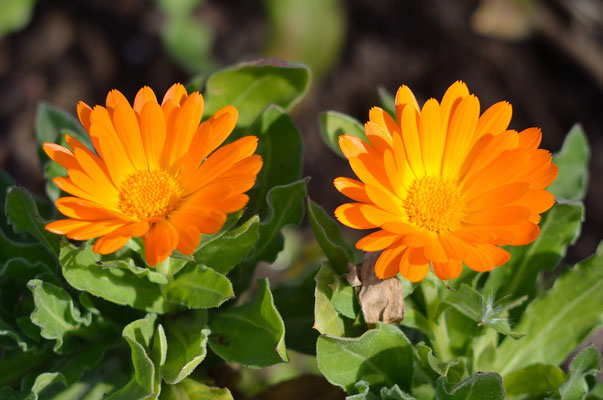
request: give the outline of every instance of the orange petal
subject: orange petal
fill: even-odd
[[[402,243],[410,247],[423,247],[430,239],[430,235],[426,231],[416,230],[411,232],[402,238]]]
[[[512,107],[508,102],[502,101],[493,105],[486,110],[479,119],[476,129],[476,139],[486,134],[490,133],[495,135],[506,130],[511,120],[512,114]]]
[[[220,203],[216,204],[211,207],[213,207],[221,212],[228,214],[238,211],[245,207],[249,201],[249,197],[245,194],[236,194],[227,199]]]
[[[356,248],[365,251],[369,252],[374,251],[379,251],[391,246],[394,242],[400,238],[400,236],[383,230],[379,230],[366,236],[359,240],[356,244]]]
[[[91,153],[79,148],[75,148],[75,157],[82,168],[91,179],[101,188],[105,191],[106,196],[117,199],[118,197],[118,193],[116,188],[110,178],[104,162]]]
[[[414,107],[409,106],[403,108],[400,121],[402,134],[402,141],[404,146],[406,158],[410,167],[416,178],[422,178],[425,174],[425,169],[421,151],[421,147],[419,137],[419,132],[418,121],[419,115],[417,111]]]
[[[158,105],[156,96],[152,89],[147,86],[143,86],[138,92],[135,98],[133,108],[136,113],[140,115],[143,107],[147,102],[151,102]]]
[[[396,118],[399,124],[401,121],[401,117],[402,111],[406,104],[410,105],[417,111],[419,111],[419,107],[416,99],[414,95],[410,89],[405,85],[401,85],[398,90],[395,97],[395,108]]]
[[[140,126],[142,141],[148,164],[150,170],[157,170],[161,168],[160,161],[161,155],[165,143],[166,133],[166,125],[164,115],[160,107],[156,102],[148,101],[141,108]]]
[[[479,115],[479,109],[480,107],[478,99],[472,95],[468,95],[462,99],[451,115],[447,130],[446,142],[443,156],[442,169],[443,176],[447,178],[452,178],[457,176],[463,161],[474,143],[473,138]],[[442,108],[445,106],[443,102]]]
[[[226,215],[220,212],[212,210],[203,220],[201,224],[198,226],[201,233],[204,234],[213,234],[219,232],[222,228],[226,219]]]
[[[146,259],[149,266],[154,266],[158,263],[164,261],[172,252],[176,247],[179,240],[178,232],[171,223],[166,220],[161,220],[161,221],[151,226],[147,236],[143,238]]]
[[[179,235],[179,239],[177,247],[177,250],[184,254],[189,255],[194,253],[199,244],[201,240],[201,234],[196,226],[180,226],[174,225],[178,231]]]
[[[45,225],[45,229],[53,233],[61,235],[65,235],[74,230],[82,227],[87,225],[91,223],[90,221],[86,221],[70,219],[64,219],[60,220],[53,221]]]
[[[399,270],[403,277],[407,279],[412,282],[418,282],[424,279],[428,272],[429,271],[430,263],[428,262],[420,264],[411,264],[411,257],[412,251],[411,249],[407,249],[400,261],[399,266]]]
[[[453,279],[458,277],[462,271],[462,261],[455,259],[450,259],[449,261],[444,263],[434,262],[433,264],[434,272],[439,279],[446,280]]]
[[[500,207],[513,203],[520,199],[528,192],[529,184],[525,182],[518,182],[499,186],[466,202],[465,209],[468,212]]]
[[[539,226],[535,223],[527,221],[525,221],[512,228],[514,228],[515,237],[512,242],[509,243],[510,245],[519,246],[525,245],[531,243],[536,239],[539,234],[540,230]]]
[[[439,175],[441,170],[442,157],[446,140],[446,133],[442,128],[440,105],[436,100],[432,98],[425,103],[421,112],[419,124],[419,136],[421,147],[422,158],[425,168],[425,173],[430,176]]]
[[[555,198],[553,194],[545,190],[541,189],[533,189],[528,191],[523,197],[513,204],[524,206],[530,209],[530,212],[540,214],[548,210],[553,206],[555,202]]]
[[[441,102],[442,124],[442,130],[447,133],[451,116],[455,113],[457,108],[465,96],[469,96],[469,91],[465,83],[461,81],[457,81],[448,88],[443,97]],[[474,132],[472,130],[466,132]],[[478,115],[479,113],[479,107],[478,109]]]
[[[176,83],[169,88],[167,92],[166,92],[162,101],[162,106],[170,100],[174,101],[176,104],[180,104],[183,99],[187,97],[187,92],[184,86],[180,83]]]
[[[142,221],[140,222],[136,222],[123,226],[100,238],[95,243],[93,249],[96,252],[100,254],[108,254],[116,251],[123,247],[132,237],[139,237],[145,235],[149,229],[149,223]]]
[[[450,232],[440,232],[439,237],[441,244],[444,250],[448,255],[450,259],[461,259],[471,250],[469,244],[464,240],[460,238],[454,234]]]
[[[540,144],[542,137],[542,133],[540,129],[534,127],[532,128],[528,128],[520,132],[519,131],[518,139],[519,137],[518,147],[533,150],[537,149]]]
[[[91,135],[97,138],[103,157],[112,180],[117,188],[131,173],[135,172],[135,169],[127,155],[126,151],[122,144],[113,132],[112,134],[106,127],[101,124],[95,124],[93,123],[91,127]]]
[[[91,122],[90,121],[90,115],[92,111],[92,110],[87,104],[82,101],[80,101],[77,105],[77,111],[78,117],[82,125],[85,129],[88,133],[89,131]]]
[[[380,225],[382,229],[386,230],[390,232],[398,234],[405,235],[417,229],[416,227],[410,224],[398,221],[394,221],[390,222],[387,222]]]
[[[378,278],[382,279],[386,279],[390,278],[394,276],[399,272],[399,268],[400,260],[406,247],[404,246],[396,246],[398,247],[393,247],[382,252],[375,264],[375,273]]]
[[[120,102],[115,107],[113,113],[113,122],[120,141],[127,150],[127,154],[135,168],[139,170],[144,170],[148,167],[141,134],[136,115],[134,111],[128,102]]]
[[[400,132],[400,126],[396,122],[386,111],[379,107],[372,107],[369,111],[369,120],[375,123],[381,127],[387,134],[384,138],[386,141],[391,143],[391,138],[395,132]]]
[[[530,216],[530,212],[529,208],[522,206],[506,206],[493,209],[488,209],[471,213],[470,213],[464,217],[464,221],[470,224],[479,225],[512,225],[517,224],[525,220]]]
[[[118,228],[124,225],[124,220],[115,219],[113,220],[102,220],[89,222],[88,224],[79,228],[73,230],[66,235],[71,239],[78,240],[87,240],[109,234],[114,231]]]
[[[366,192],[371,201],[380,208],[395,215],[404,216],[405,214],[403,203],[402,199],[399,198],[387,190],[382,189],[378,186],[375,186],[371,184],[367,184],[365,187]]]
[[[479,272],[484,272],[492,270],[496,266],[502,265],[508,261],[511,255],[505,250],[490,244],[481,244],[473,247],[471,251],[463,260],[468,267]]]
[[[203,113],[204,104],[202,96],[198,92],[194,92],[187,97],[176,117],[172,130],[168,132],[166,139],[166,147],[165,151],[169,153],[169,164],[170,166],[179,161],[181,157],[185,154],[189,147],[194,134],[200,123]]]
[[[121,92],[115,89],[112,89],[108,94],[106,100],[106,108],[110,110],[113,110],[118,104],[125,103],[129,104],[128,100],[125,97]]]
[[[443,247],[437,234],[431,233],[429,236],[429,238],[423,247],[423,250],[426,258],[427,258],[433,262],[448,262],[449,257]]]
[[[340,205],[335,211],[334,214],[337,219],[343,224],[349,227],[357,229],[370,229],[378,227],[373,223],[368,221],[360,210],[363,204],[359,203],[348,203]]]
[[[379,153],[383,153],[387,149],[391,148],[392,138],[391,134],[382,127],[374,122],[368,121],[365,125],[365,132],[371,146]]]
[[[344,195],[356,201],[364,203],[369,203],[370,201],[366,193],[365,189],[365,185],[360,181],[354,179],[343,177],[339,177],[334,180],[334,187]]]
[[[72,151],[54,143],[44,143],[43,148],[44,152],[48,155],[48,157],[66,169],[75,169],[80,168],[79,164],[76,160],[74,155]]]
[[[123,219],[124,215],[114,210],[111,210],[101,206],[94,202],[77,197],[67,197],[62,197],[56,200],[56,205],[58,210],[67,217],[85,220],[100,220],[114,218],[118,217]]]

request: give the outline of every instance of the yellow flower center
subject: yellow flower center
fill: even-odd
[[[165,171],[160,170],[158,171],[138,171],[129,176],[121,185],[119,192],[119,207],[122,212],[138,220],[145,220],[155,218],[161,218],[167,215],[177,206],[182,194],[182,190],[176,179]]]
[[[416,179],[411,185],[408,191],[408,195],[404,201],[404,207],[406,211],[410,222],[421,228],[435,232],[452,229],[457,226],[463,216],[464,202],[461,195],[459,187],[455,184],[439,177],[425,177],[420,179]]]

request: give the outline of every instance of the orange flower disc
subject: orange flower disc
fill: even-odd
[[[335,215],[341,223],[356,229],[378,229],[357,242],[356,247],[365,251],[383,251],[375,265],[376,276],[383,279],[390,278],[399,272],[410,281],[417,282],[425,277],[431,265],[436,275],[443,280],[456,278],[461,272],[463,263],[475,271],[488,271],[507,262],[510,256],[500,245],[522,245],[532,242],[539,235],[540,214],[551,208],[555,200],[553,195],[544,189],[556,178],[558,171],[548,151],[538,148],[542,132],[536,127],[517,132],[508,129],[512,111],[511,105],[505,101],[495,104],[480,115],[480,103],[463,82],[456,81],[446,92],[441,102],[431,98],[420,108],[410,89],[404,85],[399,88],[395,100],[396,120],[378,106],[371,109],[365,131],[370,144],[350,135],[340,135],[339,144],[359,180],[341,177],[334,180],[336,189],[356,202],[343,204],[336,209]]]
[[[91,108],[81,101],[77,108],[79,119],[90,136],[94,152],[72,137],[66,134],[67,148],[51,143],[45,143],[43,147],[48,156],[67,170],[68,177],[55,178],[54,182],[64,191],[73,196],[59,198],[56,202],[57,209],[68,218],[46,224],[46,230],[78,240],[97,239],[93,248],[99,254],[112,253],[124,246],[131,237],[143,237],[147,262],[151,267],[164,260],[176,249],[185,254],[193,254],[201,239],[201,234],[213,234],[220,230],[228,214],[242,209],[250,199],[245,193],[253,186],[262,164],[261,156],[253,154],[257,147],[257,136],[247,136],[219,148],[235,127],[239,115],[233,106],[224,107],[201,124],[204,102],[199,92],[188,94],[182,84],[175,84],[166,93],[160,106],[153,91],[147,86],[139,90],[132,107],[124,96],[116,89],[108,93],[106,107],[98,106]]]

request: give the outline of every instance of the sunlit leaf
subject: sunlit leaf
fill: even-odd
[[[186,306],[193,309],[200,308],[209,308],[216,307],[234,296],[232,285],[228,279],[223,275],[203,265],[193,264],[189,264],[182,269],[164,288],[164,292],[168,301]]]
[[[594,345],[590,345],[579,353],[573,360],[570,365],[570,374],[569,378],[559,389],[559,393],[563,400],[582,399],[588,391],[588,386],[585,380],[588,376],[593,376],[598,374],[601,370],[601,355]]]
[[[338,144],[339,136],[344,135],[349,135],[357,137],[368,143],[363,126],[359,121],[348,115],[335,111],[327,111],[320,114],[321,137],[330,149],[339,156],[344,157]]]
[[[175,385],[165,385],[159,398],[161,400],[234,400],[230,392],[227,388],[220,388],[208,386],[189,378],[188,378]]]
[[[493,400],[505,400],[505,393],[500,375],[496,373],[482,373],[480,372],[457,384],[451,384],[446,382],[445,378],[439,378],[436,384],[436,400],[482,400],[486,399]]]
[[[314,329],[323,334],[344,337],[348,331],[345,318],[339,314],[331,302],[331,298],[333,293],[331,286],[335,281],[335,273],[332,267],[328,263],[324,263],[320,268],[314,279],[316,283],[314,309]]]
[[[319,369],[330,382],[343,388],[346,392],[351,393],[355,391],[354,386],[357,381],[364,380],[376,391],[384,386],[390,387],[397,383],[404,391],[410,390],[414,372],[413,363],[413,353],[411,344],[401,330],[394,326],[380,323],[377,328],[368,331],[358,338],[343,338],[324,335],[319,337],[317,344],[317,360]]]
[[[529,395],[534,396],[541,396],[554,393],[565,380],[565,376],[562,370],[556,366],[552,365],[538,364],[534,364],[507,374],[504,378],[504,385],[507,396]]]
[[[285,347],[285,329],[283,321],[274,304],[267,279],[258,280],[259,286],[257,297],[252,301],[241,306],[230,308],[214,315],[210,320],[209,325],[212,333],[209,340],[209,345],[214,352],[226,361],[233,362],[250,367],[259,368],[268,366],[288,360]]]

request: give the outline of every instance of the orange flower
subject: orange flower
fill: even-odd
[[[139,90],[132,107],[124,96],[116,89],[108,93],[106,107],[96,106],[92,109],[81,101],[77,108],[79,119],[89,134],[96,153],[87,148],[74,138],[66,134],[66,140],[71,150],[52,143],[44,143],[44,150],[49,157],[67,169],[68,177],[55,178],[54,182],[64,191],[74,196],[59,198],[56,202],[57,209],[68,218],[46,224],[46,230],[78,240],[98,238],[93,248],[96,253],[107,254],[120,249],[132,237],[143,237],[147,262],[151,267],[164,260],[176,249],[185,254],[192,254],[200,242],[201,234],[212,234],[220,230],[228,214],[239,210],[245,206],[250,198],[243,193],[251,188],[262,165],[262,157],[253,154],[257,146],[257,136],[247,136],[217,149],[234,129],[239,114],[233,106],[226,106],[200,125],[204,104],[202,96],[197,92],[188,95],[182,84],[175,84],[167,91],[160,107],[153,91],[147,86]]]
[[[410,281],[417,282],[425,277],[431,264],[436,275],[443,280],[455,278],[462,272],[462,262],[475,271],[488,271],[507,262],[511,255],[499,245],[522,245],[532,242],[539,233],[540,214],[551,208],[555,200],[553,195],[544,189],[555,179],[558,171],[548,151],[538,148],[542,132],[536,127],[518,132],[507,129],[512,113],[511,105],[505,101],[494,104],[481,115],[479,102],[463,82],[456,82],[446,92],[441,103],[434,99],[427,100],[421,110],[409,87],[399,87],[395,101],[396,121],[381,108],[371,108],[365,131],[370,144],[350,135],[339,136],[339,144],[359,180],[340,177],[334,183],[339,192],[357,202],[344,204],[336,209],[335,214],[339,221],[352,228],[361,229],[381,228],[357,242],[356,247],[365,251],[383,251],[375,265],[376,276],[385,280],[399,272]]]

